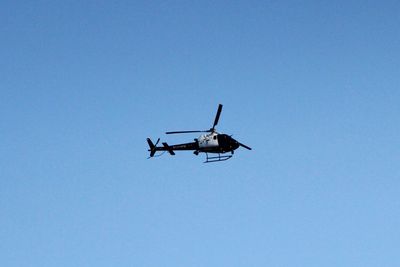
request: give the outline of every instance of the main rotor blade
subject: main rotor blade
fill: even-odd
[[[214,122],[213,126],[214,127],[210,128],[214,130],[215,127],[218,123],[219,119],[222,109],[223,105],[221,104],[219,104],[216,116]]]
[[[189,133],[196,133],[205,132],[209,132],[209,130],[203,131],[195,130],[193,131],[176,131],[166,132],[166,134],[174,134]]]
[[[251,150],[253,149],[241,143],[239,143],[239,145],[249,150]]]

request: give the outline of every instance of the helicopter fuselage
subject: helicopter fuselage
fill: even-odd
[[[230,136],[225,134],[220,134],[216,132],[211,132],[213,133],[202,135],[200,136],[197,141],[199,147],[198,151],[200,152],[217,153],[222,153],[231,152],[238,148],[239,147],[239,143],[234,139]]]

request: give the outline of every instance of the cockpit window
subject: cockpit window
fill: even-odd
[[[215,141],[217,138],[216,134],[213,138]]]

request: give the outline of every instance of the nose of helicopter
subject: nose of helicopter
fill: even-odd
[[[231,141],[230,139],[230,145],[234,151],[235,150],[240,146],[238,141],[237,141],[231,137],[230,136]]]
[[[230,151],[236,150],[240,145],[241,144],[230,136],[225,134],[219,134],[218,136],[218,140],[221,150],[225,152]]]

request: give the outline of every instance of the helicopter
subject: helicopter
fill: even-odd
[[[193,150],[195,155],[199,155],[199,153],[206,153],[206,159],[204,163],[223,161],[230,159],[233,155],[235,150],[241,147],[251,150],[253,149],[248,146],[243,144],[234,139],[231,135],[223,134],[217,132],[215,127],[217,126],[221,113],[223,105],[219,104],[213,125],[209,130],[179,131],[170,131],[165,133],[168,134],[198,133],[205,133],[194,139],[194,142],[173,145],[169,145],[165,142],[161,142],[163,146],[157,146],[160,140],[159,137],[155,145],[150,138],[146,138],[149,146],[150,158],[163,155],[166,151],[171,155],[175,155],[174,151],[189,150]],[[155,155],[157,151],[162,151],[162,154]],[[231,153],[228,155],[222,155],[229,152]],[[209,155],[209,153],[219,155]]]

